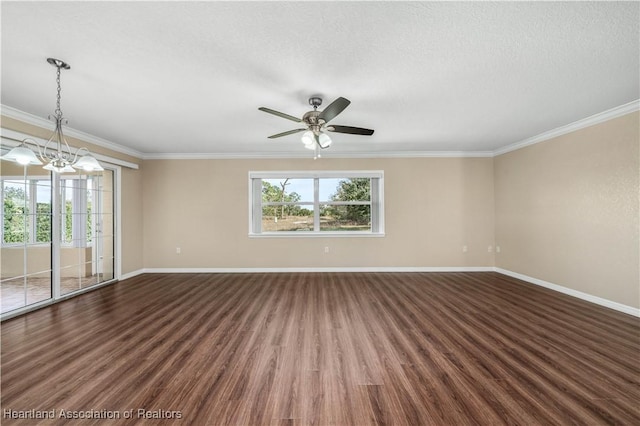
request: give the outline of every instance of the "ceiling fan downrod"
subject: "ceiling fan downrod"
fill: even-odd
[[[318,96],[311,96],[308,101],[311,106],[313,106],[314,110],[316,110],[322,103],[322,98]]]

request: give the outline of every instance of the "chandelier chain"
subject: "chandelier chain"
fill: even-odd
[[[61,73],[60,66],[57,66],[57,76],[56,80],[57,84],[57,100],[55,113],[58,118],[62,118],[61,103],[61,77],[60,79]]]

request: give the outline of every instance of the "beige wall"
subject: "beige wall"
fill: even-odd
[[[417,158],[413,159],[229,160],[144,160],[143,188],[144,222],[144,268],[274,268],[297,267],[432,267],[493,266],[493,255],[487,249],[494,239],[493,162],[491,158]],[[328,238],[249,238],[248,172],[268,170],[384,170],[386,237],[378,238],[354,237]],[[462,245],[468,245],[468,253],[462,253]],[[181,247],[181,254],[176,254],[176,247]],[[329,253],[324,254],[324,247],[329,247]]]
[[[121,262],[122,274],[126,274],[140,270],[144,267],[143,260],[143,218],[142,189],[142,170],[122,168],[121,203],[121,229],[122,245]]]
[[[495,158],[496,243],[502,249],[496,258],[496,266],[636,308],[640,307],[639,196],[640,186],[639,137],[639,114],[637,112],[499,156]]]

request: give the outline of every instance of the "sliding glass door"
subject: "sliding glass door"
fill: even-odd
[[[106,169],[100,172],[91,172],[56,174],[51,175],[40,166],[21,166],[2,161],[1,187],[3,204],[0,288],[1,314],[27,307],[32,304],[67,295],[113,279],[115,275],[115,232],[114,207],[115,169]]]
[[[17,309],[52,298],[52,185],[50,173],[39,167],[32,166],[28,167],[19,166],[12,163],[2,162],[2,183],[1,187],[3,204],[2,217],[2,233],[0,253],[0,296],[2,313]]]
[[[60,250],[60,294],[64,295],[114,278],[113,222],[113,171],[107,169],[102,172],[74,175],[62,175],[60,179],[60,227],[61,231]]]

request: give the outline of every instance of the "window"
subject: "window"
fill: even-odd
[[[9,177],[0,179],[1,185],[3,205],[2,218],[2,245],[13,245],[47,243],[51,241],[52,227],[51,223],[52,211],[52,190],[50,177]],[[94,177],[82,177],[73,176],[60,179],[61,200],[64,206],[61,210],[61,242],[63,246],[83,247],[92,242],[92,227],[94,218],[91,214],[91,206],[92,186]]]
[[[51,242],[51,182],[50,177],[31,177],[26,179],[17,177],[2,179],[1,187],[3,204],[2,217],[2,245],[15,245],[45,243]]]
[[[66,176],[60,179],[61,200],[63,204],[61,211],[61,242],[64,246],[85,247],[91,244],[92,238],[91,232],[93,217],[91,213],[92,207],[92,187],[94,179],[99,178],[96,176]]]
[[[344,235],[379,236],[384,235],[383,205],[383,171],[323,171],[301,172],[250,172],[250,236],[321,236]]]

